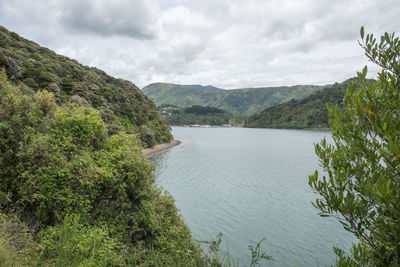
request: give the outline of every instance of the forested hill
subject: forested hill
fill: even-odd
[[[0,27],[0,266],[207,266],[211,263],[218,262],[218,258],[203,254],[198,244],[192,239],[190,230],[179,214],[172,197],[166,194],[156,185],[152,164],[143,156],[139,136],[144,146],[166,141],[172,137],[168,126],[156,109],[155,104],[130,82],[114,78],[97,69],[86,67],[71,59],[59,55]]]
[[[266,109],[259,114],[251,116],[245,123],[245,127],[264,128],[293,128],[297,129],[314,128],[328,128],[328,112],[325,104],[332,106],[337,104],[341,108],[343,105],[344,90],[345,91],[348,84],[351,80],[351,79],[341,83],[336,83],[304,99],[300,100],[293,100]]]
[[[157,110],[155,104],[132,83],[126,80],[113,78],[101,70],[81,65],[75,60],[59,55],[52,51],[22,37],[0,26],[0,68],[5,68],[8,76],[11,80],[23,83],[35,91],[43,89],[53,93],[58,104],[74,102],[82,106],[91,106],[99,111],[103,120],[108,126],[108,130],[110,134],[118,133],[123,129],[128,132],[138,134],[144,146],[151,146],[157,143],[169,141],[172,137],[168,126]]]
[[[246,88],[242,89],[226,90],[211,86],[191,85],[184,85],[164,83],[155,83],[147,86],[142,89],[145,94],[155,101],[158,106],[165,104],[175,105],[181,107],[189,107],[195,105],[215,107],[225,110],[234,117],[239,118],[247,118],[252,115],[259,112],[268,107],[273,106],[292,99],[302,99],[324,88],[323,86],[307,85],[276,87]]]

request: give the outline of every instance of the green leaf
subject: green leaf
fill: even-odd
[[[368,69],[367,65],[365,65],[362,72],[363,77],[365,78],[367,74],[368,70]]]
[[[390,43],[390,38],[388,33],[386,32],[384,36],[385,36],[385,38],[386,42]]]

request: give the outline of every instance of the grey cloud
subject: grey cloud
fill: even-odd
[[[210,84],[224,88],[315,83],[321,84],[344,80],[356,74],[367,62],[357,42],[359,38],[359,29],[363,24],[368,32],[400,31],[400,7],[397,0],[305,0],[301,1],[285,0],[118,0],[50,0],[0,0],[0,23],[41,44],[86,64],[103,69],[112,75],[128,79],[140,86],[144,86],[151,82],[164,82]]]
[[[141,39],[154,39],[157,33],[154,26],[155,20],[151,11],[149,1],[131,0],[89,0],[85,1],[77,0],[70,0],[62,5],[64,11],[60,19],[61,23],[73,31],[88,33],[105,36],[121,35]]]

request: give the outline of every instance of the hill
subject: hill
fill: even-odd
[[[267,107],[273,106],[292,99],[302,99],[324,88],[324,86],[306,85],[275,87],[247,88],[242,89],[226,90],[211,86],[191,85],[184,85],[164,83],[154,83],[143,88],[142,91],[153,100],[159,106],[163,104],[169,104],[181,107],[189,107],[195,105],[216,107],[227,111],[228,114],[236,118],[247,118],[255,113],[260,112]]]
[[[142,154],[142,147],[171,139],[169,127],[155,108],[155,104],[130,82],[113,78],[100,70],[83,66],[74,60],[59,55],[0,27],[0,266],[210,266],[219,261],[217,256],[203,254],[199,244],[193,240],[189,229],[179,214],[172,197],[156,186],[152,165]]]
[[[329,127],[328,122],[328,112],[326,107],[326,103],[330,106],[337,105],[341,108],[343,107],[343,97],[348,83],[352,80],[348,80],[341,83],[336,83],[321,90],[302,100],[293,100],[266,109],[259,114],[256,114],[250,117],[245,123],[245,127],[262,128],[293,128],[298,129],[315,128],[320,129]]]
[[[224,110],[212,107],[194,106],[183,108],[171,105],[163,105],[159,107],[161,113],[165,118],[166,122],[170,125],[193,125],[197,124],[200,125],[204,125],[221,126],[225,124],[228,124],[233,121],[232,117],[226,114]]]
[[[122,130],[138,134],[143,145],[147,147],[157,143],[169,141],[172,137],[168,127],[158,112],[154,103],[147,97],[132,83],[126,80],[113,78],[100,69],[81,65],[75,60],[59,55],[52,51],[22,37],[0,26],[0,68],[5,68],[8,76],[13,82],[22,82],[34,91],[44,89],[53,93],[58,104],[73,102],[82,106],[89,106],[99,110],[102,118],[107,124],[109,134],[115,134]]]

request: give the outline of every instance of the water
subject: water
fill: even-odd
[[[239,259],[241,265],[247,266],[251,257],[247,245],[256,243],[264,237],[263,250],[274,257],[275,262],[264,262],[268,266],[329,266],[335,263],[335,255],[331,247],[336,246],[347,249],[353,240],[351,235],[333,218],[322,218],[317,215],[318,211],[310,203],[317,197],[308,186],[308,176],[320,167],[318,159],[314,152],[314,143],[318,142],[324,137],[330,138],[330,132],[262,129],[228,128],[193,128],[173,127],[173,136],[183,143],[152,158],[156,168],[157,183],[172,194],[183,217],[192,230],[193,237],[198,240],[209,240],[222,231],[223,237],[222,250]]]

